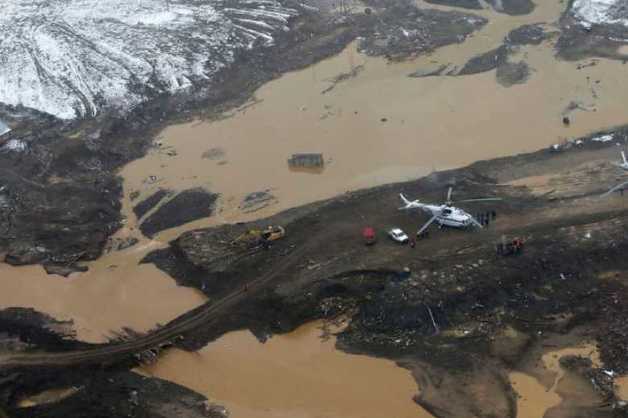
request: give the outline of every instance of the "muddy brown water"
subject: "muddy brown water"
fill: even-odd
[[[118,234],[139,237],[141,243],[125,251],[111,253],[89,264],[90,271],[66,279],[46,275],[40,267],[12,267],[0,264],[0,307],[17,306],[32,307],[60,319],[73,319],[79,340],[104,341],[111,332],[127,326],[143,332],[200,304],[206,299],[195,290],[177,287],[172,279],[151,265],[137,265],[146,252],[161,247],[185,230],[224,222],[247,221],[357,188],[418,177],[435,170],[457,167],[479,160],[534,150],[570,138],[626,122],[625,103],[628,91],[621,62],[603,60],[579,70],[578,63],[555,61],[551,42],[522,48],[514,59],[524,59],[533,69],[528,83],[505,88],[495,82],[495,71],[462,77],[409,78],[408,74],[445,64],[460,67],[471,57],[497,47],[507,32],[523,24],[556,21],[565,5],[558,2],[541,2],[531,15],[514,17],[483,10],[478,12],[492,21],[466,42],[442,48],[430,55],[402,63],[388,64],[384,59],[362,56],[353,44],[339,55],[264,85],[255,93],[256,101],[213,123],[198,121],[167,127],[159,136],[160,147],[122,169],[125,192],[123,210],[128,226]],[[315,332],[300,330],[295,335],[275,337],[267,345],[260,345],[246,333],[234,333],[205,348],[199,355],[172,350],[151,372],[196,389],[226,403],[239,416],[267,416],[268,409],[278,416],[323,416],[334,410],[341,416],[393,416],[384,405],[397,412],[394,416],[428,416],[410,400],[418,389],[408,374],[391,363],[338,353],[329,342],[320,343]],[[161,187],[177,191],[200,186],[221,194],[218,215],[160,233],[153,241],[140,236],[129,198],[130,192],[139,191],[142,199]],[[538,401],[546,410],[557,400],[524,376],[513,376],[519,390],[526,393],[519,410],[531,408],[529,400]],[[322,152],[327,164],[321,172],[291,172],[286,161],[293,153]],[[246,194],[267,189],[277,198],[274,204],[258,212],[244,214],[237,208]],[[323,94],[337,75],[350,72],[360,65],[364,69]],[[565,128],[560,119],[571,101],[583,108],[570,114],[572,124]],[[303,382],[318,388],[305,399]],[[277,384],[294,397],[269,392]],[[250,362],[244,354],[251,352],[258,361]],[[223,380],[213,380],[218,369]],[[156,175],[155,183],[146,179]]]
[[[561,394],[566,397],[571,396],[575,391],[564,378],[566,373],[559,363],[561,357],[571,355],[582,356],[591,359],[594,367],[600,367],[601,364],[597,347],[589,343],[547,352],[540,358],[540,364],[543,369],[542,374],[551,374],[551,383],[549,387],[541,382],[537,377],[517,371],[511,372],[509,378],[512,386],[518,396],[517,401],[517,418],[542,418],[547,410],[560,404],[563,400]]]
[[[358,355],[346,354],[335,349],[335,337],[322,339],[321,322],[316,321],[302,326],[292,333],[275,336],[262,345],[249,331],[230,332],[196,353],[190,353],[179,350],[171,350],[156,364],[142,368],[140,373],[154,376],[181,384],[207,396],[209,400],[226,406],[235,418],[314,418],[325,417],[370,418],[392,417],[401,418],[425,418],[433,417],[411,399],[419,392],[417,386],[409,371],[399,368],[391,361]]]
[[[417,177],[436,169],[457,167],[479,160],[534,150],[605,127],[626,122],[625,103],[628,87],[623,81],[624,67],[620,61],[598,60],[595,66],[578,69],[579,63],[556,61],[551,42],[522,48],[513,60],[524,59],[532,68],[531,78],[526,84],[505,88],[495,82],[495,71],[460,77],[409,78],[407,74],[448,64],[460,67],[471,57],[497,47],[510,30],[522,24],[556,20],[564,6],[556,2],[542,2],[530,16],[513,17],[486,11],[479,12],[490,19],[490,23],[464,43],[442,48],[430,55],[406,62],[391,64],[380,58],[371,58],[357,53],[355,43],[340,54],[304,70],[287,74],[265,85],[255,93],[256,101],[218,122],[197,121],[168,127],[160,135],[161,148],[128,165],[123,171],[129,190],[140,190],[146,195],[158,187],[180,190],[201,185],[222,195],[221,208],[225,221],[241,217],[237,207],[247,193],[269,189],[279,199],[276,204],[262,213],[267,214],[300,204],[333,196],[348,190]],[[318,174],[291,172],[286,161],[293,153],[321,152],[327,161],[325,169]],[[363,68],[356,76],[339,83],[329,92],[322,94],[339,74],[349,73],[359,66]],[[562,114],[572,101],[584,108],[572,113],[570,127],[562,126]],[[220,149],[222,155],[217,159],[203,158],[203,152]],[[160,179],[148,188],[144,181],[150,173]]]

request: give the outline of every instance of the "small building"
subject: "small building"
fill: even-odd
[[[288,163],[291,168],[296,169],[305,168],[316,169],[320,169],[324,167],[324,162],[323,155],[319,153],[304,153],[300,154],[293,154],[291,158],[288,159]]]

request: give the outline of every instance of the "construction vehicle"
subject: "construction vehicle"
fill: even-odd
[[[267,245],[272,242],[280,239],[285,236],[285,229],[281,226],[275,226],[271,225],[262,230],[254,229],[249,230],[240,235],[239,237],[234,240],[234,245],[242,245],[250,247],[261,245]]]
[[[507,241],[504,235],[500,243],[498,243],[496,247],[497,254],[501,256],[507,256],[520,254],[523,250],[525,242],[522,238],[516,237],[511,240]]]

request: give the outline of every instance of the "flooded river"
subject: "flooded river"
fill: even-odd
[[[201,303],[204,298],[192,290],[177,288],[168,276],[151,266],[137,266],[145,254],[190,229],[219,223],[250,220],[356,188],[416,177],[434,170],[460,166],[481,159],[534,150],[567,138],[625,122],[624,98],[628,96],[628,84],[623,82],[624,66],[619,62],[600,59],[597,65],[579,69],[578,63],[555,61],[551,42],[525,48],[519,53],[534,70],[528,83],[507,88],[496,83],[494,71],[471,76],[414,78],[407,76],[418,69],[447,64],[462,66],[468,58],[498,46],[508,31],[525,23],[557,21],[564,5],[554,2],[542,2],[531,15],[513,17],[485,10],[479,12],[491,22],[464,43],[444,47],[427,56],[394,65],[381,58],[371,58],[357,53],[353,44],[339,55],[264,85],[255,94],[255,102],[214,123],[198,121],[167,127],[159,136],[160,146],[122,169],[125,193],[123,214],[127,217],[127,233],[140,239],[140,244],[126,251],[112,253],[89,265],[90,272],[77,274],[66,280],[46,275],[40,267],[14,268],[0,265],[0,306],[31,306],[62,319],[74,319],[80,339],[99,342],[112,331],[127,325],[142,331]],[[135,191],[143,198],[160,188],[180,190],[200,186],[221,194],[218,215],[159,233],[153,241],[141,237],[128,195]],[[327,163],[322,173],[290,172],[286,159],[298,152],[322,152]],[[243,213],[238,207],[246,194],[267,189],[277,198],[274,205],[257,212]],[[596,111],[580,111],[572,116],[573,123],[567,128],[561,122],[562,111],[573,101],[596,107]],[[336,76],[353,71],[357,74],[328,90]]]
[[[12,267],[0,264],[0,307],[16,306],[33,307],[56,318],[73,320],[79,340],[102,341],[122,326],[145,331],[203,303],[204,297],[193,289],[177,287],[172,279],[151,265],[138,265],[147,252],[159,248],[185,230],[218,223],[249,220],[358,188],[419,177],[432,171],[461,166],[479,160],[535,150],[571,137],[627,122],[625,108],[628,89],[623,63],[598,59],[596,65],[580,68],[578,63],[555,61],[551,42],[522,48],[515,58],[525,60],[533,71],[527,83],[507,88],[497,84],[494,72],[458,77],[410,78],[411,73],[444,65],[462,66],[471,57],[497,47],[507,32],[525,23],[556,22],[565,4],[545,1],[528,16],[509,16],[487,11],[478,11],[491,22],[466,42],[442,48],[428,56],[393,64],[357,53],[355,43],[334,57],[266,84],[255,93],[255,101],[216,122],[197,121],[170,126],[159,135],[160,146],[121,170],[125,190],[124,211],[128,225],[122,233],[141,239],[138,245],[88,264],[89,270],[66,279],[46,275],[40,267]],[[247,332],[230,333],[195,354],[172,350],[146,372],[190,387],[226,405],[236,417],[430,417],[411,400],[418,390],[409,373],[390,362],[338,352],[333,347],[334,340],[320,341],[317,325],[310,324],[289,335],[275,337],[262,346]],[[140,236],[128,195],[137,191],[142,199],[161,187],[178,191],[199,186],[221,194],[218,215],[161,233],[153,241]],[[519,394],[520,417],[533,417],[559,403],[560,395],[521,373],[510,376]],[[293,153],[323,153],[326,167],[319,173],[291,172],[286,161]],[[244,215],[237,207],[248,193],[268,190],[277,198],[273,205],[261,211]],[[568,128],[561,123],[563,112],[574,101],[582,109],[571,114],[572,122]],[[335,84],[332,80],[347,72],[355,75]]]
[[[432,171],[465,165],[478,160],[535,150],[597,129],[626,122],[625,99],[628,95],[628,86],[624,81],[625,68],[621,62],[601,60],[596,65],[579,69],[579,63],[556,61],[551,42],[523,48],[515,59],[524,59],[533,70],[527,84],[504,88],[496,82],[495,71],[469,76],[413,78],[407,76],[420,69],[432,69],[444,64],[461,66],[471,57],[497,47],[510,30],[522,24],[555,21],[564,6],[556,2],[542,2],[530,16],[514,17],[483,11],[490,23],[464,43],[442,48],[430,55],[406,62],[391,64],[380,58],[371,58],[357,53],[355,43],[337,56],[300,71],[291,73],[265,85],[255,93],[256,101],[216,123],[198,121],[167,127],[160,136],[161,148],[130,164],[123,171],[129,189],[149,193],[158,187],[180,190],[198,185],[222,194],[222,216],[232,220],[240,214],[237,207],[247,193],[268,190],[279,200],[270,212],[336,195],[347,190],[417,177]],[[325,169],[318,174],[291,172],[286,161],[293,153],[321,152],[327,162]],[[584,109],[571,114],[572,123],[568,128],[562,124],[563,111],[574,101]],[[335,77],[353,72],[355,76],[333,85]],[[151,188],[144,181],[151,173],[160,178]]]
[[[317,418],[321,417],[372,418],[390,417],[401,418],[424,418],[433,417],[411,400],[419,390],[409,371],[400,368],[390,361],[363,356],[346,354],[335,349],[335,337],[322,339],[321,322],[312,322],[289,334],[274,336],[264,344],[259,343],[249,331],[232,332],[211,343],[197,353],[190,353],[178,350],[171,350],[155,365],[142,368],[139,372],[169,380],[193,389],[207,396],[209,400],[226,406],[236,418]]]

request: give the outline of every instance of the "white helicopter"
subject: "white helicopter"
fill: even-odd
[[[623,191],[628,185],[628,181],[626,181],[622,183],[613,187],[607,191],[607,192],[600,196],[601,198],[606,197],[619,190]],[[625,151],[621,151],[622,162],[621,160],[621,162],[616,164],[616,165],[624,170],[628,171],[628,161],[626,157]]]
[[[453,206],[453,202],[451,199],[453,188],[449,187],[447,195],[446,202],[442,204],[428,204],[422,203],[418,200],[411,201],[402,194],[400,194],[400,198],[406,204],[398,210],[407,210],[418,209],[422,210],[432,217],[417,231],[417,235],[421,235],[433,222],[437,222],[441,226],[445,226],[457,228],[467,228],[473,226],[480,228],[484,228],[473,216],[462,209]],[[456,203],[486,201],[501,201],[501,198],[478,198],[476,199],[467,199],[459,201]]]

